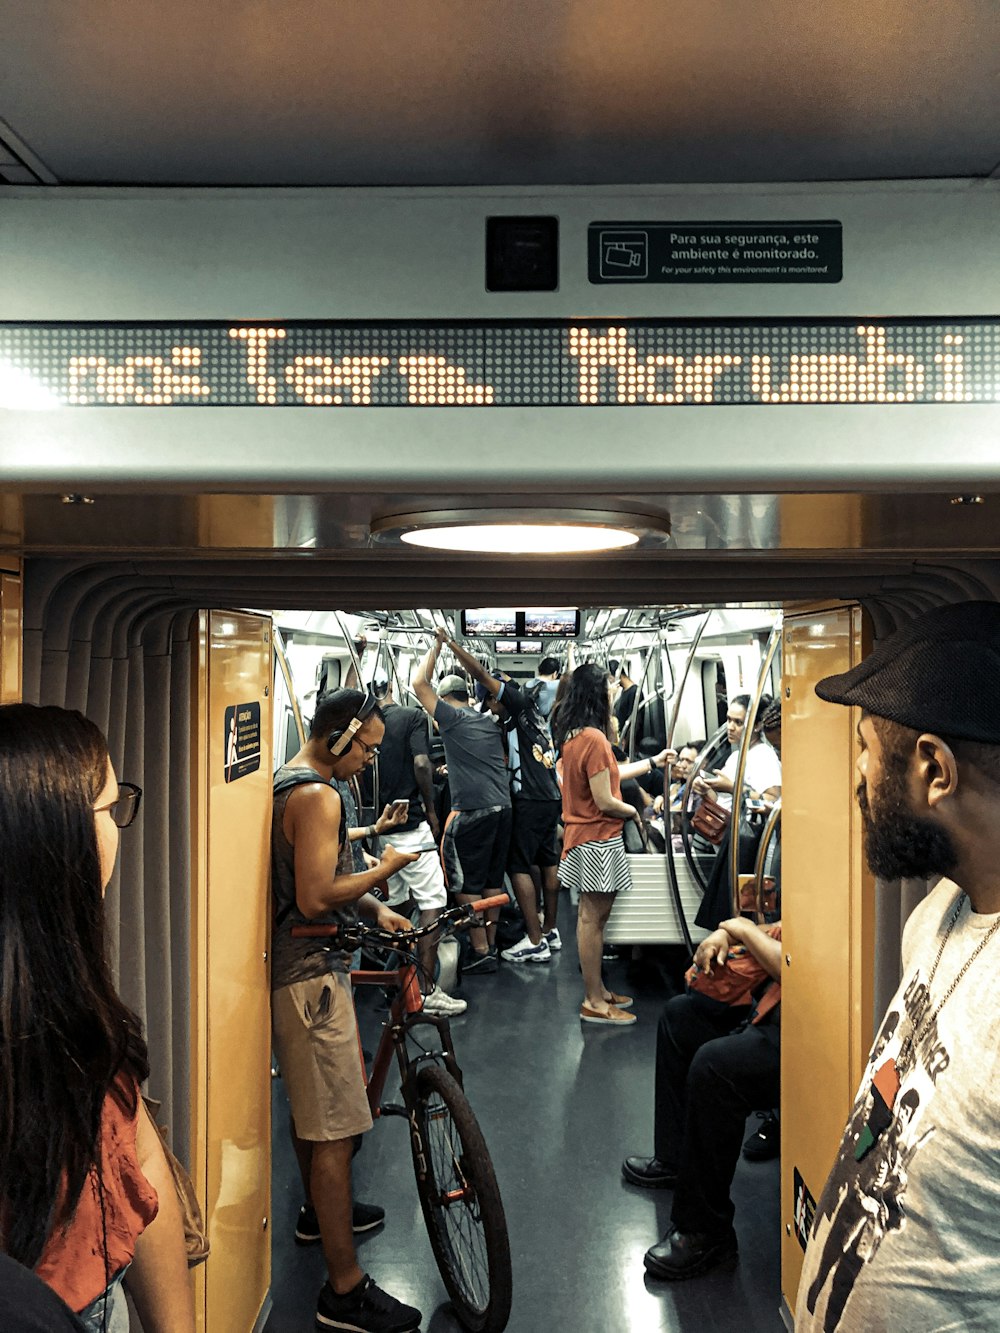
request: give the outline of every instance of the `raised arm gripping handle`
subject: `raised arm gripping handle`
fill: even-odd
[[[477,913],[507,904],[510,900],[508,894],[502,893],[467,905],[473,912]]]

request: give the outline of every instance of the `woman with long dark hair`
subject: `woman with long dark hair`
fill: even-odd
[[[562,885],[579,890],[577,936],[585,998],[579,1014],[584,1022],[627,1027],[635,1022],[635,1015],[626,1012],[632,998],[612,993],[603,982],[601,966],[604,929],[617,893],[632,887],[622,835],[624,821],[642,822],[638,810],[621,799],[621,781],[662,767],[671,753],[665,750],[654,757],[619,766],[612,752],[613,723],[608,676],[603,666],[590,662],[575,669],[565,692],[551,715],[553,740],[559,750],[561,762],[564,839],[559,876]]]
[[[194,1313],[179,1203],[159,1137],[140,1099],[139,1085],[150,1072],[140,1022],[116,994],[104,950],[103,896],[114,867],[120,833],[137,811],[141,790],[117,780],[102,733],[83,715],[59,708],[17,704],[0,707],[0,1250],[43,1278],[89,1330],[128,1330],[128,1312],[120,1288],[124,1278],[147,1333],[188,1333],[194,1329]]]

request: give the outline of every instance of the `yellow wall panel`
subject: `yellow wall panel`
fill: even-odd
[[[871,1040],[873,960],[873,884],[863,864],[860,815],[855,801],[856,711],[820,702],[812,688],[821,677],[850,669],[863,655],[861,610],[855,606],[786,613],[783,648],[782,916],[785,959],[782,999],[782,1161],[781,1165],[782,1293],[793,1311],[804,1252],[796,1236],[794,1174],[797,1170],[812,1198],[817,1199],[832,1165]]]
[[[19,702],[22,696],[22,586],[19,573],[0,573],[0,704]]]
[[[271,620],[242,613],[210,612],[200,617],[196,698],[199,704],[195,855],[197,899],[191,918],[196,937],[193,953],[195,1046],[193,1053],[194,1146],[200,1163],[212,1252],[198,1290],[202,1328],[211,1333],[250,1333],[265,1300],[270,1280],[270,1035],[267,951],[269,908],[269,839],[271,796]]]

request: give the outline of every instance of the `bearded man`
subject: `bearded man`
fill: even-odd
[[[797,1333],[842,1330],[1000,1329],[1000,753],[1000,603],[968,602],[935,609],[894,633],[852,671],[820,680],[815,691],[825,701],[859,707],[858,799],[864,822],[866,858],[873,873],[885,880],[942,877],[907,920],[902,946],[903,978],[873,1048],[834,1166],[820,1199],[803,1267],[795,1328]]]

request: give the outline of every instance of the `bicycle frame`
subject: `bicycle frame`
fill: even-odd
[[[388,1020],[384,1026],[370,1074],[365,1065],[359,1029],[359,1052],[370,1110],[374,1121],[386,1114],[409,1115],[406,1108],[395,1104],[383,1105],[381,1100],[393,1053],[397,1056],[404,1100],[409,1103],[411,1072],[421,1064],[430,1061],[441,1062],[461,1087],[463,1083],[461,1070],[456,1058],[448,1021],[444,1016],[429,1013],[424,1009],[414,960],[410,955],[399,968],[386,970],[355,970],[351,972],[352,987],[371,985],[394,989]],[[438,1032],[441,1048],[412,1058],[407,1047],[407,1038],[416,1025],[432,1025]],[[507,903],[509,895],[501,894],[463,906],[463,915],[476,914]],[[292,926],[292,935],[296,937],[328,937],[337,933],[338,927],[323,925]],[[437,922],[413,932],[405,932],[400,944],[411,948],[417,937],[439,927]],[[382,941],[392,947],[392,940]]]
[[[462,1085],[462,1074],[456,1058],[448,1020],[444,1016],[427,1013],[423,1008],[415,963],[410,959],[397,968],[388,970],[355,970],[351,972],[352,987],[369,985],[396,989],[390,1003],[389,1016],[383,1028],[370,1072],[365,1067],[359,1031],[359,1052],[366,1084],[366,1092],[373,1121],[386,1114],[406,1114],[403,1108],[392,1104],[382,1105],[382,1096],[394,1053],[398,1063],[404,1100],[407,1096],[407,1083],[413,1069],[425,1060],[442,1060],[449,1073]],[[437,1031],[442,1049],[412,1058],[407,1047],[407,1037],[417,1025],[433,1026]]]

